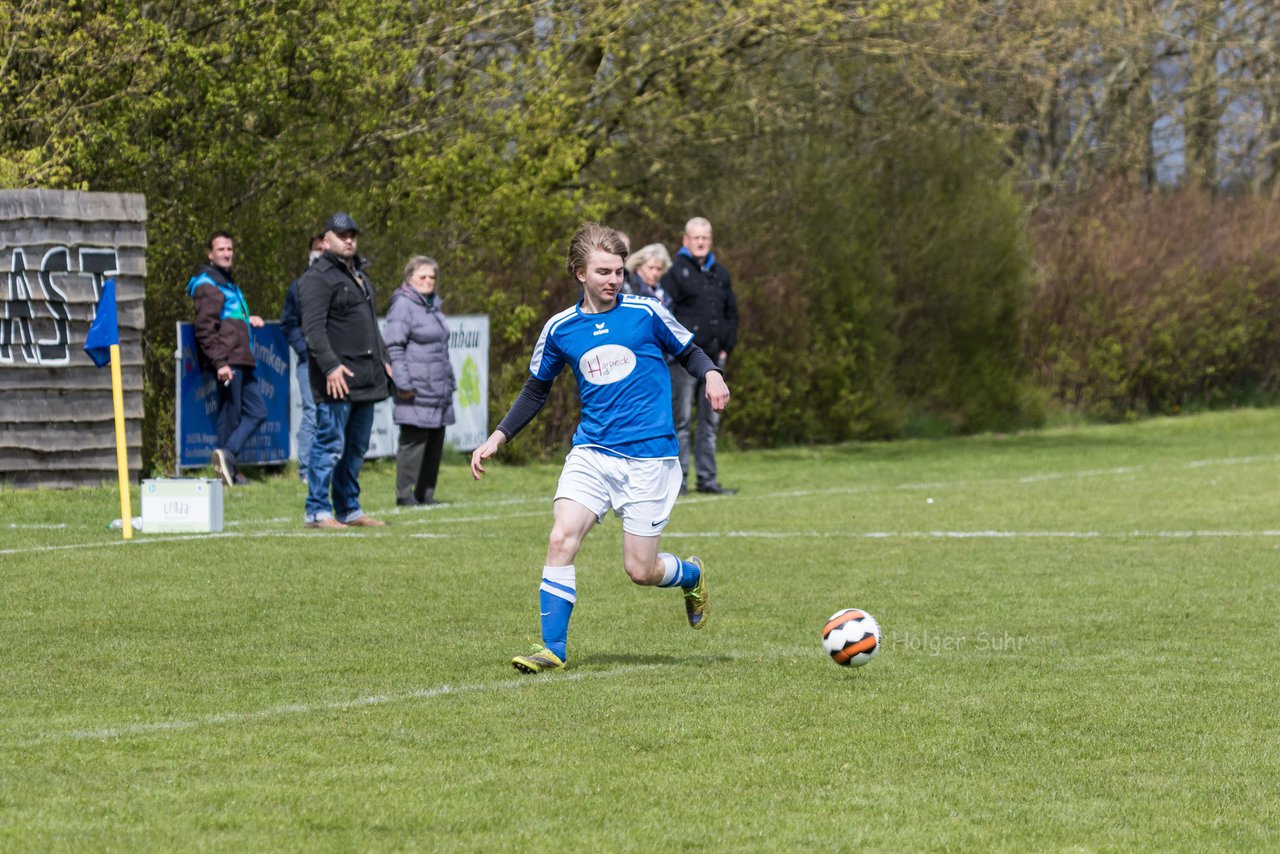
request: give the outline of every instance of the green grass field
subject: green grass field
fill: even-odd
[[[566,672],[522,678],[508,664],[537,634],[536,593],[558,466],[495,466],[475,485],[458,458],[442,472],[439,508],[395,513],[390,464],[366,469],[366,508],[392,523],[386,530],[321,534],[301,528],[302,484],[279,476],[229,492],[221,536],[140,535],[129,544],[104,526],[120,513],[113,490],[0,493],[0,845],[4,850],[663,851],[1278,849],[1280,845],[1280,631],[1280,410],[1255,410],[1021,435],[722,455],[722,479],[741,494],[682,498],[664,541],[670,550],[706,558],[714,608],[706,631],[689,631],[676,592],[633,587],[620,568],[620,525],[611,517],[592,534],[577,563],[579,592]],[[839,669],[822,653],[818,634],[826,617],[845,606],[868,609],[884,626],[883,651],[863,669]]]

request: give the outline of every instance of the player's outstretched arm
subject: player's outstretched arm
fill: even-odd
[[[477,480],[485,471],[481,461],[495,455],[499,447],[517,434],[537,414],[547,401],[552,383],[530,375],[516,400],[497,428],[485,442],[473,452],[471,467],[473,478]]]
[[[471,461],[471,471],[474,479],[478,481],[480,477],[486,471],[482,464],[483,460],[493,457],[497,453],[498,449],[507,439],[506,435],[500,430],[495,430],[485,442],[474,450]]]
[[[730,395],[728,387],[724,380],[723,375],[718,371],[711,371],[705,375],[705,395],[715,412],[723,411],[728,402]]]

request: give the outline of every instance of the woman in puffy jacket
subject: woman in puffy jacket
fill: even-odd
[[[394,408],[394,422],[400,426],[396,481],[397,505],[416,506],[436,503],[434,495],[444,444],[445,428],[455,422],[453,399],[456,382],[449,356],[449,331],[436,289],[439,267],[435,260],[425,256],[412,256],[405,267],[403,284],[393,293],[386,319],[385,341],[390,358],[397,395]]]

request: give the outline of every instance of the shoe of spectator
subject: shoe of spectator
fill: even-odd
[[[385,527],[386,523],[381,521],[367,515],[363,515],[344,524],[349,527]]]
[[[349,528],[347,525],[331,517],[320,519],[314,521],[306,522],[304,527],[310,529],[333,530],[339,530]]]
[[[212,453],[212,464],[215,471],[228,487],[235,485],[235,478],[237,473],[234,458],[230,453],[222,449],[214,449]]]
[[[724,495],[734,495],[738,490],[724,487],[717,482],[713,480],[707,482],[699,483],[696,488],[698,493],[706,493]]]
[[[396,506],[410,507],[419,506],[420,502],[414,499],[396,498]]]

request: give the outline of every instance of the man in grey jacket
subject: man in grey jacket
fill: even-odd
[[[316,402],[316,432],[308,464],[308,494],[305,506],[305,527],[321,529],[342,529],[350,526],[380,527],[386,524],[365,514],[359,504],[360,487],[358,479],[370,441],[375,405],[389,396],[390,360],[377,323],[373,287],[363,270],[364,260],[355,254],[359,229],[351,215],[338,211],[324,224],[324,253],[300,278],[298,292],[302,325],[306,340],[310,383]]]

